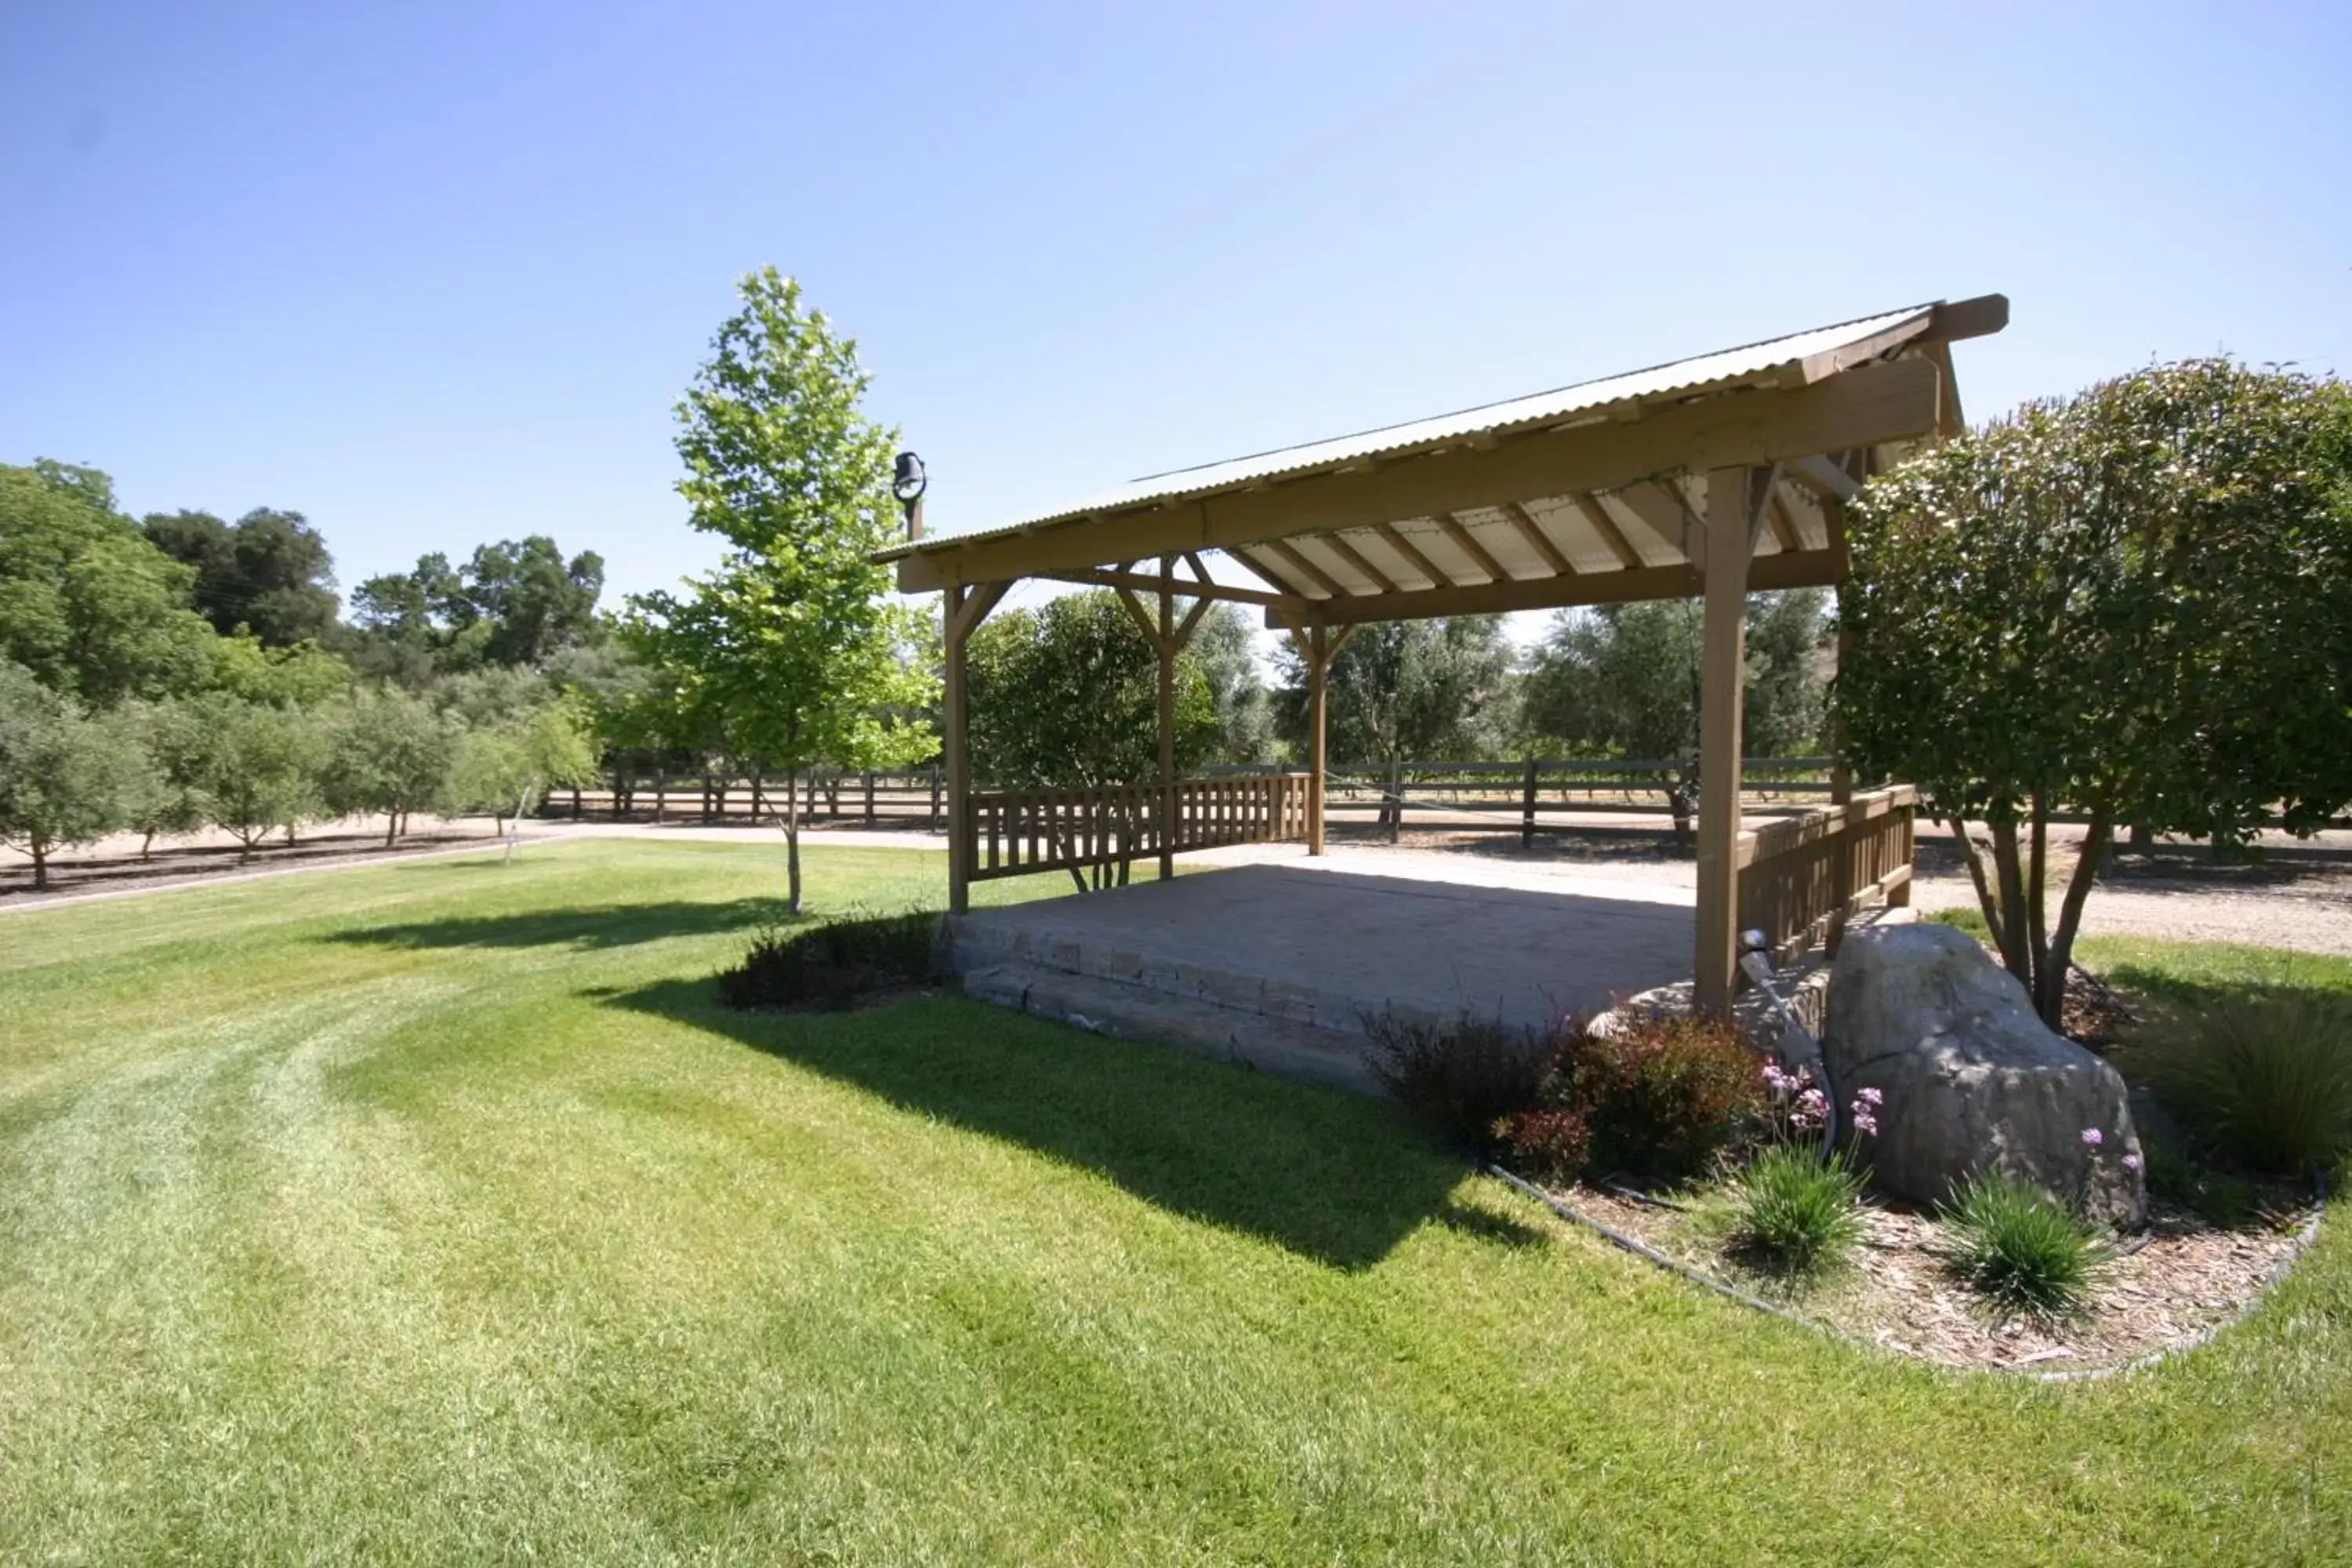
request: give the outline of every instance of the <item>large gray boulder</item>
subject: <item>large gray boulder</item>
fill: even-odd
[[[1972,938],[1950,925],[1922,923],[1860,928],[1846,934],[1834,963],[1827,1004],[1823,1060],[1843,1107],[1865,1087],[1881,1091],[1877,1135],[1864,1144],[1880,1187],[1922,1204],[1943,1202],[1969,1176],[1990,1168],[2035,1184],[2063,1199],[2080,1198],[2092,1218],[2136,1226],[2147,1211],[2139,1146],[2123,1079],[2105,1060],[2043,1026],[2021,985]],[[2084,1142],[2086,1128],[2100,1132],[2097,1145]]]

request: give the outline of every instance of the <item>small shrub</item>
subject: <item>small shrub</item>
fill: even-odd
[[[935,945],[939,916],[925,910],[863,917],[801,929],[765,928],[754,937],[741,963],[718,976],[721,1000],[734,1008],[844,1008],[879,990],[936,978],[938,968]]]
[[[1843,1152],[1823,1163],[1810,1147],[1780,1142],[1766,1149],[1733,1179],[1730,1238],[1735,1247],[1779,1273],[1810,1275],[1843,1260],[1863,1236],[1860,1205],[1863,1179]]]
[[[1497,1123],[1533,1106],[1558,1045],[1546,1034],[1507,1025],[1500,1019],[1466,1016],[1446,1024],[1425,1024],[1384,1012],[1364,1020],[1372,1044],[1366,1059],[1376,1079],[1407,1109],[1480,1154],[1492,1154],[1498,1148]]]
[[[2069,1208],[2032,1184],[1988,1173],[1970,1179],[1945,1217],[1953,1239],[1951,1258],[1957,1272],[2005,1312],[2021,1312],[2049,1320],[2078,1311],[2113,1257],[2109,1247]]]
[[[1499,1121],[1493,1131],[1509,1165],[1533,1180],[1560,1183],[1571,1181],[1585,1168],[1591,1136],[1584,1117],[1572,1110],[1543,1108],[1520,1112]]]
[[[2247,1168],[2287,1176],[2307,1176],[2352,1150],[2352,1005],[2342,999],[2285,993],[2231,996],[2200,1011],[2171,1010],[2139,1031],[2119,1060],[2127,1071],[2151,1087],[2186,1127]]]
[[[1591,1126],[1592,1164],[1639,1177],[1672,1181],[1698,1176],[1729,1145],[1761,1124],[1768,1107],[1757,1061],[1737,1027],[1684,1016],[1637,1014],[1622,1018],[1607,1036],[1584,1032],[1562,1058],[1561,1073],[1546,1086],[1545,1101],[1580,1110]]]

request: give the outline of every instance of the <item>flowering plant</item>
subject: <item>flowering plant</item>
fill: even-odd
[[[1801,1066],[1791,1072],[1774,1060],[1765,1061],[1761,1074],[1776,1116],[1788,1137],[1809,1137],[1820,1131],[1827,1121],[1830,1103],[1825,1091],[1814,1083],[1810,1068]],[[1847,1125],[1856,1136],[1874,1136],[1879,1131],[1876,1117],[1884,1098],[1880,1089],[1866,1087],[1858,1091],[1848,1106]]]

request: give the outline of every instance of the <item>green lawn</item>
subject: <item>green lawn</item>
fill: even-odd
[[[1934,1372],[1744,1313],[1578,1235],[1452,1162],[1384,1108],[943,998],[830,1018],[743,1018],[714,1007],[705,984],[775,889],[778,851],[612,841],[243,884],[0,919],[0,1560],[175,1561],[1332,1562],[2319,1563],[2352,1557],[2352,1247],[2341,1221],[2252,1321],[2156,1373],[2065,1388]],[[817,899],[887,908],[933,895],[944,879],[931,857],[817,849],[809,863]]]

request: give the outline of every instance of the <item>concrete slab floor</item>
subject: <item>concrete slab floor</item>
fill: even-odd
[[[1252,1006],[1229,992],[1233,976],[1249,977],[1264,999],[1255,1009],[1353,1032],[1363,1014],[1391,1007],[1418,1016],[1497,1015],[1515,1024],[1537,1024],[1563,1010],[1588,1015],[1628,994],[1689,976],[1696,930],[1690,891],[1538,872],[1523,868],[1455,866],[1452,879],[1428,861],[1403,866],[1389,854],[1293,858],[1207,869],[1176,879],[975,912],[962,925],[975,951],[985,948],[1114,977],[1200,976],[1197,994],[1226,1005]]]

